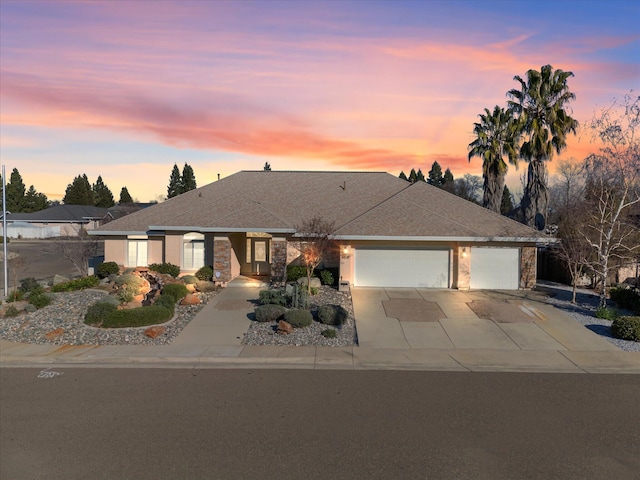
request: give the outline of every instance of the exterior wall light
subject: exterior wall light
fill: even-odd
[[[343,246],[341,250],[341,256],[344,258],[349,258],[350,256],[350,247],[348,246]]]
[[[461,256],[464,258],[468,257],[467,256],[467,252],[466,247],[463,247],[462,250]]]

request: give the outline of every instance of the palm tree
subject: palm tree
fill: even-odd
[[[517,137],[512,117],[510,112],[496,105],[492,112],[485,108],[485,114],[479,114],[480,122],[474,124],[474,130],[475,140],[469,144],[470,150],[468,156],[469,162],[474,155],[482,158],[484,183],[483,188],[483,207],[499,213],[501,204],[506,174],[508,167],[504,159],[505,154],[511,163],[517,166],[518,155],[517,146]]]
[[[506,94],[510,99],[507,104],[517,119],[517,127],[523,139],[520,149],[520,157],[529,163],[526,183],[521,204],[524,223],[542,230],[546,224],[549,196],[545,161],[552,159],[554,152],[559,154],[566,146],[566,140],[569,133],[575,133],[579,123],[572,118],[566,108],[576,96],[569,90],[567,79],[573,76],[573,72],[565,72],[559,69],[554,70],[551,65],[544,65],[540,71],[530,69],[526,74],[526,81],[517,75],[513,79],[520,83],[520,89],[512,89]]]

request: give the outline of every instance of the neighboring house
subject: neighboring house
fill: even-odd
[[[40,211],[28,213],[7,213],[7,233],[9,238],[45,238],[65,236],[77,236],[81,229],[88,230],[96,228],[104,222],[104,218],[109,209],[85,205],[66,205],[62,204],[50,207]]]
[[[316,216],[335,224],[335,236],[339,247],[329,267],[338,267],[340,280],[359,286],[500,289],[530,288],[536,281],[536,246],[547,243],[551,237],[423,182],[409,183],[389,174],[380,172],[333,172],[243,171],[226,178],[105,224],[90,234],[105,236],[105,259],[129,267],[166,262],[179,265],[184,272],[194,271],[204,265],[212,266],[219,281],[228,281],[239,275],[264,276],[277,281],[283,279],[287,265],[298,257],[294,245],[296,226]]]

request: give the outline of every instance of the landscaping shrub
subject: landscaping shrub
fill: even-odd
[[[320,277],[323,284],[325,285],[332,286],[334,283],[334,278],[332,272],[328,270],[322,270],[320,273]]]
[[[34,290],[39,291],[37,290],[43,291],[43,288],[39,282],[33,277],[29,277],[21,280],[19,289],[24,293],[30,293]]]
[[[310,290],[311,295],[314,296],[318,294],[319,293],[319,289],[316,287],[311,286],[309,290]]]
[[[26,292],[24,297],[28,299],[29,298],[31,298],[31,296],[43,294],[45,293],[45,289],[42,285],[38,284],[37,286],[33,287],[30,291]]]
[[[169,320],[173,317],[173,311],[161,306],[153,305],[127,310],[117,310],[108,315],[101,325],[104,328],[114,328],[139,327],[163,323]]]
[[[634,290],[630,288],[617,287],[610,290],[610,298],[621,308],[628,309],[640,313],[640,292]]]
[[[125,304],[131,302],[134,298],[137,293],[138,289],[134,285],[128,284],[124,284],[119,287],[116,293],[117,298],[121,304]]]
[[[296,281],[300,278],[306,277],[307,275],[306,267],[302,266],[289,265],[287,268],[287,281]]]
[[[84,321],[85,324],[93,326],[97,326],[101,325],[104,321],[108,319],[111,314],[117,311],[117,306],[109,303],[98,301],[89,307],[87,313],[85,314]]]
[[[36,311],[37,311],[37,307],[32,304],[26,304],[24,308],[25,313],[32,313]]]
[[[326,338],[336,338],[337,334],[336,330],[332,329],[326,329],[321,331],[321,335]]]
[[[311,325],[313,318],[310,312],[306,310],[302,309],[291,309],[293,310],[286,311],[284,315],[284,320],[296,328],[305,327]]]
[[[182,281],[186,284],[197,284],[199,280],[195,275],[186,275],[182,277],[181,276]]]
[[[114,281],[118,286],[126,285],[130,285],[136,288],[136,292],[144,285],[145,281],[142,277],[129,273],[127,274],[123,274],[115,277]]]
[[[96,272],[99,278],[105,278],[111,275],[115,275],[119,274],[119,265],[115,262],[103,262],[97,265]]]
[[[164,263],[160,264],[154,263],[147,267],[152,271],[163,274],[167,274],[175,278],[180,274],[180,267],[176,265],[169,263]]]
[[[161,295],[154,303],[154,305],[159,306],[166,308],[172,312],[174,312],[175,308],[176,302],[173,296],[174,295]]]
[[[595,317],[600,319],[611,320],[615,320],[618,316],[617,312],[615,309],[608,307],[598,307],[598,308],[595,313]]]
[[[69,281],[65,282],[52,286],[51,290],[54,292],[65,292],[81,290],[99,285],[100,281],[97,276],[88,276],[82,278]]]
[[[13,291],[9,292],[8,296],[6,297],[6,301],[9,302],[13,302],[20,301],[22,300],[24,295],[22,291],[15,289]]]
[[[174,303],[176,303],[183,298],[189,293],[185,285],[181,284],[169,284],[162,287],[161,295],[169,295],[174,299]]]
[[[638,342],[640,342],[640,316],[623,316],[614,320],[611,326],[612,335],[616,338]]]
[[[320,322],[326,325],[336,325],[336,326],[344,324],[348,317],[348,313],[346,309],[339,305],[323,305],[318,308],[317,314]]]
[[[102,297],[95,303],[101,303],[110,304],[116,306],[120,305],[120,304],[119,300],[115,297],[111,295],[106,295]]]
[[[261,322],[271,322],[276,321],[282,317],[285,313],[287,311],[285,307],[275,304],[266,304],[255,307],[255,315],[256,321]]]
[[[259,300],[262,305],[272,304],[285,306],[287,302],[284,296],[281,291],[277,290],[263,290],[259,292]]]
[[[34,293],[33,290],[29,297],[29,303],[38,309],[44,308],[50,304],[52,300],[51,300],[50,296],[43,292]]]
[[[13,317],[17,316],[20,312],[14,305],[9,305],[6,309],[4,315],[4,317]]]
[[[212,267],[208,266],[203,266],[197,271],[195,275],[199,280],[206,281],[211,281],[213,277],[213,271]]]
[[[209,292],[217,290],[218,287],[211,281],[198,281],[196,284],[196,290],[200,292]]]

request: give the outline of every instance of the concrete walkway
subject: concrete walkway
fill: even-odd
[[[249,317],[261,288],[249,285],[240,288],[228,287],[199,312],[172,344],[159,346],[67,346],[22,344],[0,341],[0,366],[50,367],[54,366],[101,367],[347,369],[352,370],[376,369],[407,370],[549,372],[580,373],[640,373],[640,352],[623,352],[552,306],[541,302],[532,292],[463,292],[451,290],[354,288],[352,292],[359,347],[292,347],[242,346],[241,341],[251,322]],[[479,317],[469,305],[472,301],[475,309],[488,308],[490,314],[507,320],[502,322]],[[388,310],[401,318],[390,317]]]

